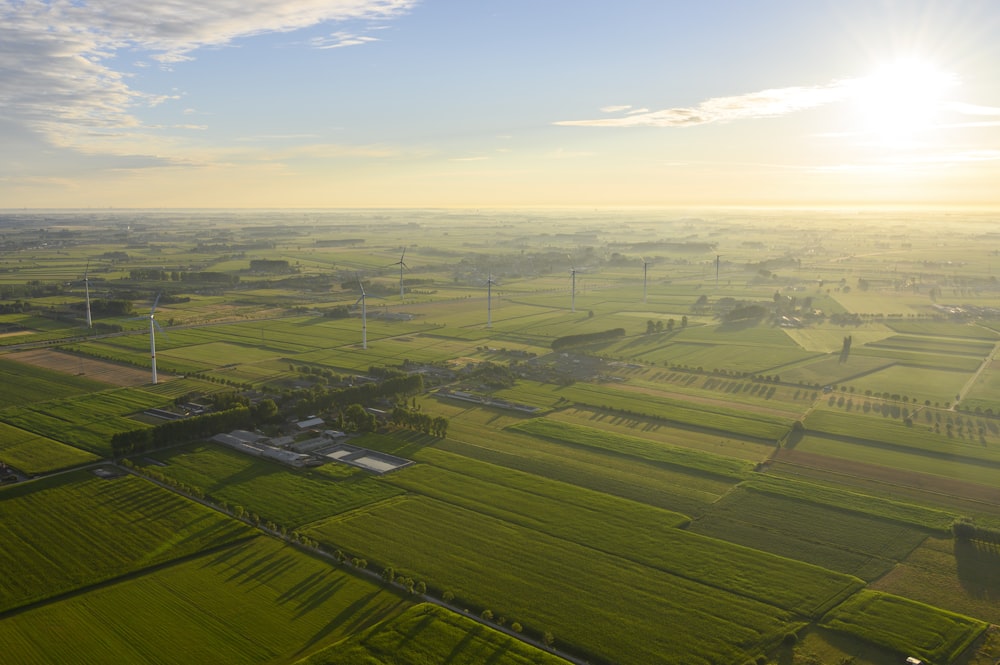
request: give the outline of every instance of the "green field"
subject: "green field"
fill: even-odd
[[[513,425],[509,429],[558,443],[589,447],[682,469],[691,472],[699,472],[724,478],[735,479],[743,478],[752,469],[749,463],[699,451],[662,444],[653,440],[613,433],[594,428],[563,422],[559,423],[543,419],[532,419]]]
[[[635,663],[672,663],[694,665],[734,661],[748,651],[760,650],[777,640],[792,615],[776,607],[661,571],[436,500],[417,497],[389,502],[310,525],[306,532],[322,542],[365,555],[370,560],[425,579],[430,587],[449,590],[464,602],[490,609],[537,631],[548,630],[584,651],[628,665]],[[669,632],[656,628],[665,624],[673,627]],[[449,555],[442,556],[444,542]]]
[[[214,444],[187,447],[134,460],[145,468],[199,489],[207,496],[243,508],[279,525],[292,528],[393,496],[400,491],[357,469],[334,463],[315,469],[293,470],[288,466],[254,457]]]
[[[16,662],[213,663],[289,663],[362,630],[405,609],[408,602],[394,592],[332,568],[330,564],[263,537],[228,547],[152,571],[5,617],[0,624],[0,638]]]
[[[85,394],[108,389],[108,385],[85,377],[69,375],[16,361],[17,354],[0,358],[0,403],[5,408]]]
[[[97,455],[72,447],[42,436],[0,422],[0,461],[30,475],[55,471],[99,460]]]
[[[918,657],[930,663],[952,663],[987,627],[986,623],[900,597],[873,591],[862,591],[838,607],[824,619],[823,625],[831,629],[847,633],[893,649],[899,653]]]
[[[690,525],[691,531],[807,562],[832,570],[870,580],[882,575],[903,559],[927,537],[927,530],[854,512],[847,512],[836,506],[828,506],[780,494],[764,493],[741,488],[705,510],[704,514]]]
[[[82,449],[106,457],[111,454],[110,439],[114,434],[143,427],[143,423],[126,417],[150,408],[168,405],[170,400],[155,393],[136,388],[118,388],[71,398],[63,398],[40,402],[32,406],[13,407],[0,411],[0,420],[14,426]]]
[[[572,443],[563,443],[520,434],[512,429],[483,436],[483,426],[476,418],[465,420],[452,420],[448,439],[438,444],[439,448],[480,460],[539,475],[689,515],[695,514],[727,492],[735,482],[693,470],[669,466],[604,450],[582,448]]]
[[[860,586],[860,580],[713,539],[704,538],[677,528],[688,521],[682,516],[519,473],[429,450],[421,457],[437,466],[422,465],[393,475],[390,481],[414,492],[552,536],[580,544],[695,581],[722,588],[807,616],[814,616]],[[778,570],[787,583],[778,587],[771,582]]]
[[[459,614],[430,604],[419,604],[392,618],[302,661],[301,665],[429,665],[440,663],[455,665],[565,665],[565,660]]]
[[[23,484],[0,490],[0,539],[5,545],[0,551],[0,564],[7,573],[0,582],[0,611],[17,607],[162,563],[180,558],[248,536],[251,532],[247,526],[141,479],[129,475],[106,480],[84,471]]]
[[[620,209],[580,210],[47,211],[1,212],[0,307],[0,460],[27,474],[68,473],[0,487],[0,636],[6,659],[40,662],[306,663],[310,665],[554,664],[555,657],[493,629],[519,621],[530,640],[553,633],[557,648],[595,665],[896,665],[913,654],[934,665],[995,665],[1000,646],[956,657],[987,621],[1000,622],[997,548],[950,538],[954,518],[965,515],[984,527],[1000,527],[1000,332],[994,213]],[[104,480],[81,466],[109,457],[114,434],[161,423],[144,410],[233,399],[251,403],[252,429],[269,437],[313,437],[294,424],[312,414],[349,433],[351,443],[416,462],[380,476],[337,462],[293,468],[202,441],[172,441],[127,460],[138,472]],[[350,392],[382,420],[398,406],[448,423],[446,438],[385,420],[363,435],[331,404],[336,390],[399,371],[420,373],[427,391],[394,400]],[[121,389],[82,377],[85,361],[59,353],[67,350],[140,368],[136,382],[149,378],[148,309],[157,296],[159,384]],[[386,566],[429,587],[422,599],[375,580]],[[62,358],[65,375],[17,361],[22,347]],[[533,412],[443,397],[450,389],[537,407]],[[566,349],[556,339],[618,329],[621,337]],[[85,269],[100,312],[87,330],[82,307]],[[358,282],[368,291],[367,348],[362,348]],[[366,570],[338,570],[339,556],[366,560]],[[450,609],[410,603],[451,596]],[[406,246],[405,294],[395,262]],[[488,328],[486,278],[495,278]],[[470,620],[487,609],[504,622]],[[572,312],[570,269],[579,269]],[[309,549],[278,541],[286,531]]]
[[[990,545],[971,542],[959,542],[952,539],[929,538],[889,573],[872,585],[873,589],[905,597],[958,613],[979,618],[994,624],[1000,624],[1000,605],[996,601],[1000,588],[1000,554]]]

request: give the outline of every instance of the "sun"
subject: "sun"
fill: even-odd
[[[884,146],[903,147],[919,143],[923,134],[933,128],[947,93],[957,82],[955,75],[945,71],[927,62],[916,59],[897,60],[883,66],[870,75],[857,81],[856,98],[862,120],[862,131],[874,142]]]

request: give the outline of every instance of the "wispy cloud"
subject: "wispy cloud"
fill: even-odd
[[[143,0],[0,0],[0,104],[7,118],[26,130],[42,134],[51,144],[83,150],[121,153],[133,147],[121,145],[123,133],[132,136],[144,128],[136,116],[136,111],[176,97],[134,89],[126,74],[114,68],[114,56],[138,52],[145,62],[173,63],[191,59],[199,48],[225,45],[238,38],[271,32],[287,32],[332,21],[359,20],[384,20],[410,10],[417,0],[234,0],[150,2]],[[371,40],[362,36],[335,33],[343,43]]]
[[[822,106],[848,98],[857,80],[844,80],[818,86],[776,88],[741,95],[711,98],[693,107],[676,107],[658,111],[638,110],[630,112],[631,106],[623,105],[601,108],[606,112],[627,112],[622,117],[559,121],[554,124],[570,126],[625,127],[682,127],[755,118],[773,117]]]
[[[338,31],[331,34],[325,37],[318,37],[311,40],[310,43],[313,47],[321,49],[333,49],[366,44],[372,42],[379,41],[377,38],[366,35],[358,35],[350,32]]]

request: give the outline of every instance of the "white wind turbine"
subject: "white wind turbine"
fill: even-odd
[[[366,301],[366,293],[363,287],[363,285],[360,279],[357,280],[361,291],[361,295],[354,305],[361,304],[362,318],[362,345],[363,349],[367,349],[367,334]]]
[[[86,323],[88,328],[93,328],[92,319],[90,298],[89,291],[89,261],[88,261],[85,269],[84,282],[85,286],[86,308]]]
[[[643,270],[643,284],[642,299],[643,303],[647,303],[647,270],[650,263],[643,258],[642,260]]]
[[[391,266],[399,265],[399,277],[400,297],[402,301],[404,298],[404,289],[403,276],[404,268],[408,270],[408,266],[405,264],[404,259],[406,248],[404,245],[399,261],[389,264]]]
[[[571,283],[571,312],[575,313],[575,302],[576,280],[576,275],[577,271],[575,267],[570,267]]]
[[[157,294],[150,311],[149,318],[150,349],[151,357],[152,379],[152,384],[157,384],[157,375],[155,343],[155,332],[154,328],[163,332],[163,330],[155,319],[155,309],[162,294]]]
[[[491,272],[488,276],[487,283],[488,296],[487,301],[488,306],[487,328],[492,328],[492,286],[496,283]]]

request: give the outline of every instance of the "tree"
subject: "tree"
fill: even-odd
[[[646,334],[653,334],[655,330],[655,326],[654,321],[650,319],[651,320],[647,320],[646,329]]]
[[[276,404],[273,400],[268,398],[262,400],[251,407],[251,415],[255,423],[261,424],[273,421],[278,416],[278,408]]]
[[[686,328],[688,324],[688,319],[686,315],[685,315],[681,317],[681,328]]]

